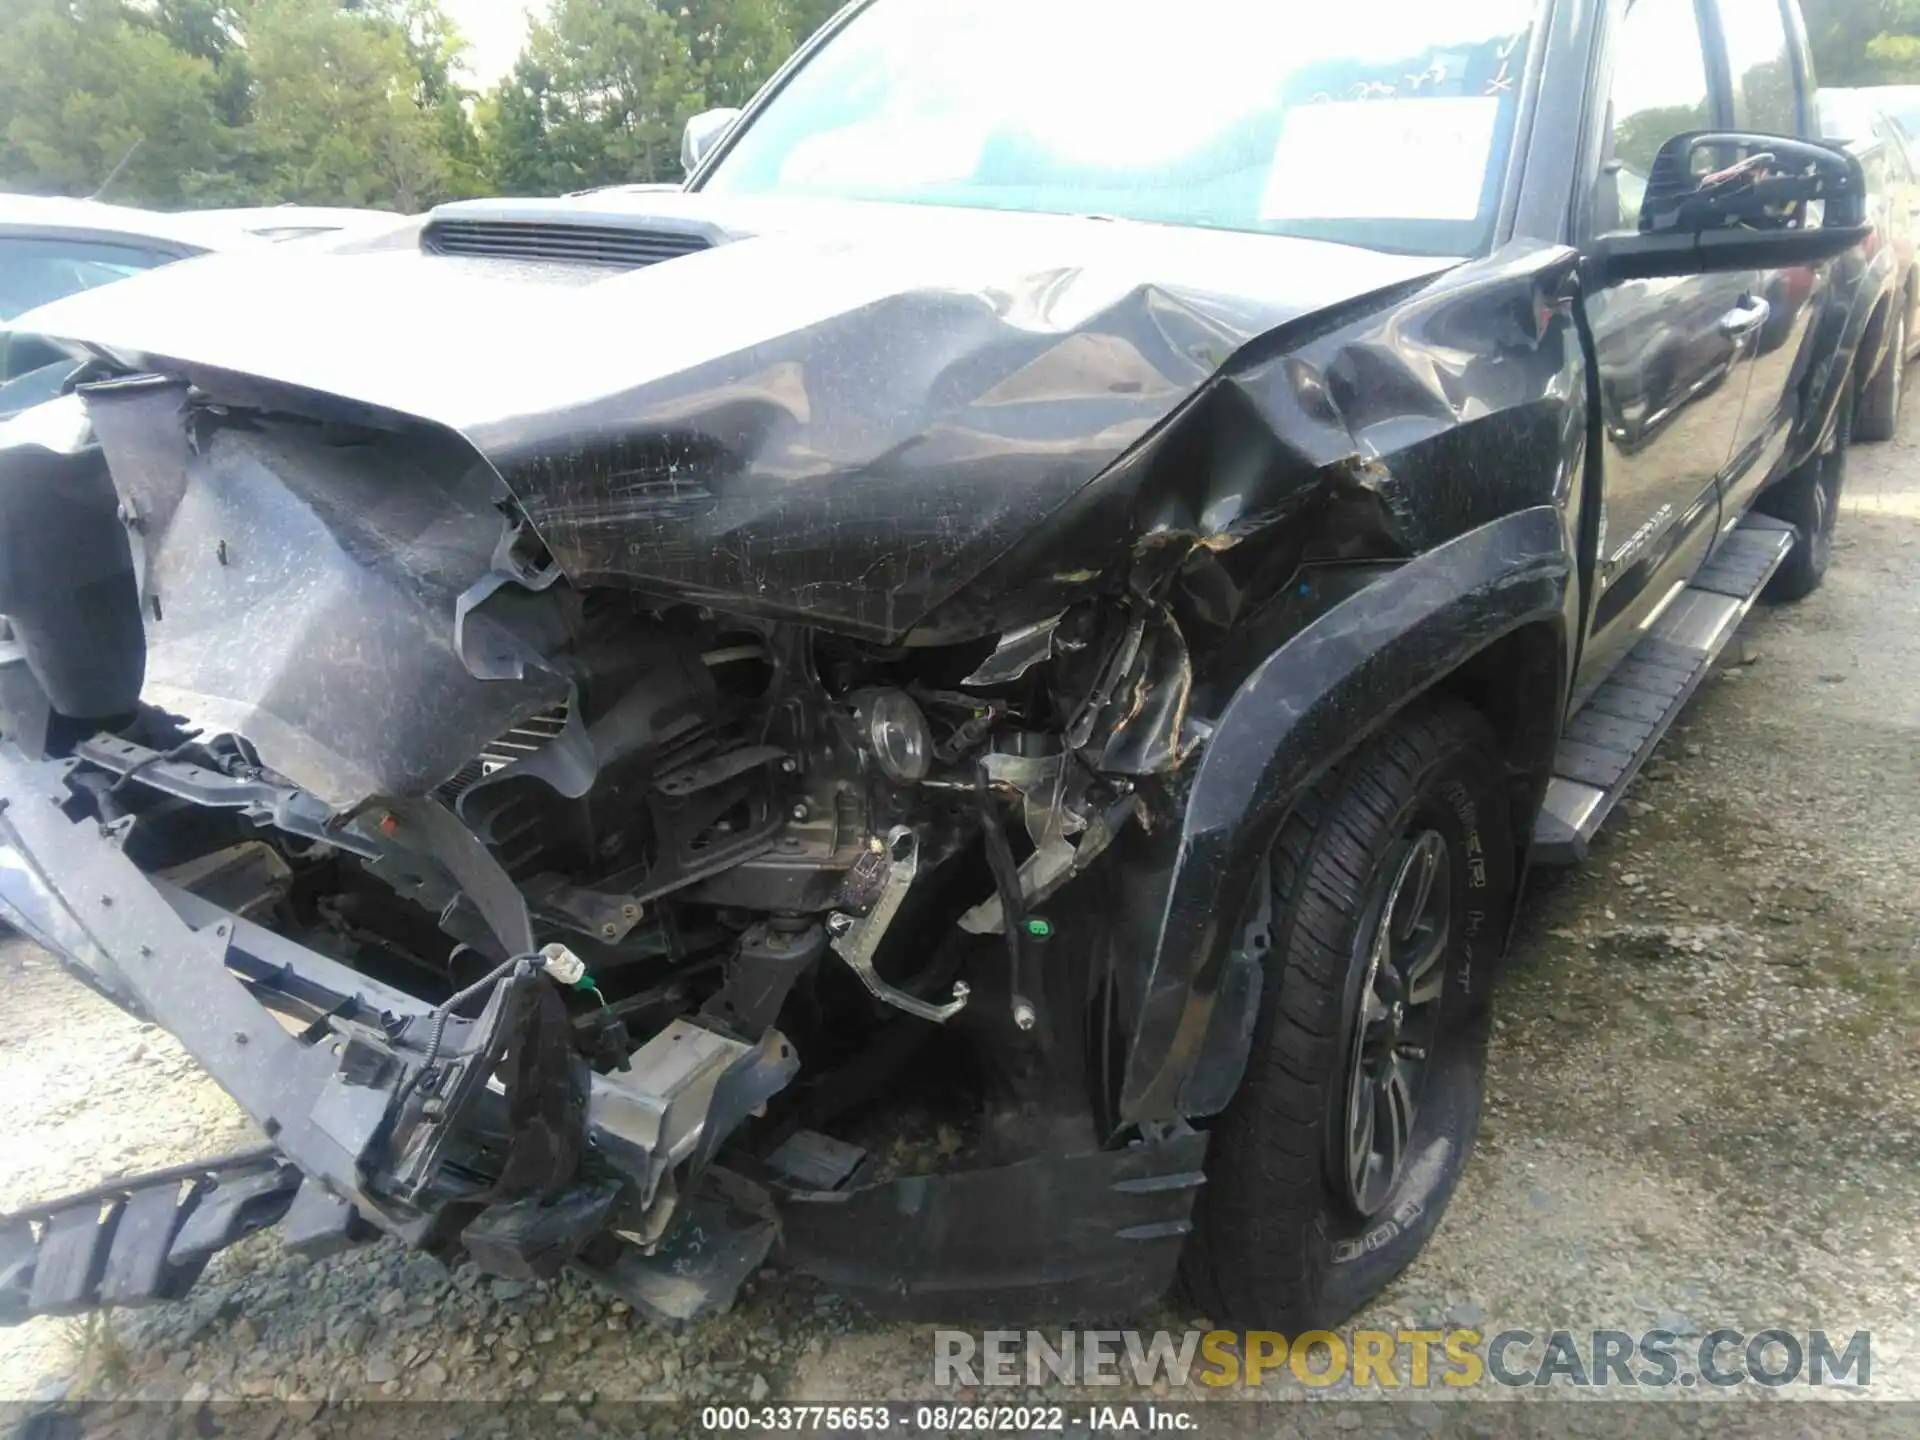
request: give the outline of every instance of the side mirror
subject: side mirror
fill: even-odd
[[[688,118],[683,132],[681,158],[684,172],[690,176],[713,150],[721,138],[742,113],[738,107],[714,108]]]
[[[1589,257],[1602,282],[1808,265],[1833,258],[1861,243],[1871,231],[1866,219],[1867,184],[1859,159],[1837,147],[1791,138],[1747,133],[1693,132],[1669,139],[1654,160],[1641,207],[1640,234],[1602,237]]]

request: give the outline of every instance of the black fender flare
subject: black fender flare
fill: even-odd
[[[1563,657],[1574,559],[1559,509],[1546,505],[1519,510],[1431,549],[1335,607],[1272,653],[1245,679],[1221,715],[1191,785],[1160,913],[1151,965],[1139,994],[1119,1098],[1119,1119],[1139,1123],[1215,1113],[1230,1098],[1244,1068],[1258,996],[1257,961],[1229,975],[1242,897],[1283,816],[1306,785],[1409,702],[1517,628],[1544,620],[1556,628]]]
[[[1845,308],[1828,306],[1819,334],[1811,340],[1811,352],[1818,357],[1807,376],[1805,401],[1785,458],[1777,469],[1775,479],[1790,473],[1817,449],[1839,407],[1845,383],[1853,375],[1875,313],[1883,303],[1890,309],[1897,301],[1899,279],[1892,250],[1884,247],[1871,257],[1862,257],[1857,281],[1852,286],[1852,303]],[[1844,273],[1836,269],[1828,283],[1845,283]],[[1883,350],[1884,331],[1874,348]],[[1881,356],[1871,357],[1876,367]]]

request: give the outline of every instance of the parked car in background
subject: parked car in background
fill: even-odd
[[[194,256],[395,223],[402,217],[381,211],[293,206],[169,213],[79,199],[0,194],[0,419],[57,394],[75,366],[70,356],[19,322],[31,311],[50,302]]]
[[[1920,85],[1908,85],[1866,87],[1840,92],[1865,98],[1878,110],[1898,122],[1906,136],[1920,143]],[[1920,168],[1920,157],[1916,157],[1916,168]]]
[[[1860,159],[1869,186],[1870,216],[1875,233],[1870,246],[1886,246],[1894,256],[1893,299],[1870,342],[1884,346],[1881,362],[1863,383],[1855,423],[1856,440],[1885,441],[1895,434],[1909,360],[1920,348],[1920,178],[1914,132],[1888,105],[1908,95],[1920,96],[1920,87],[1881,87],[1860,89],[1822,89],[1818,95],[1818,116],[1823,137],[1843,144]],[[1920,111],[1920,97],[1910,106]]]
[[[404,218],[393,212],[360,208],[288,205],[188,211],[176,218],[204,228],[210,235],[227,229],[262,240],[283,241],[391,225]]]
[[[13,323],[28,312],[55,300],[220,247],[203,225],[186,218],[88,200],[10,195],[0,196],[0,417],[51,396],[72,366],[67,354],[29,331],[17,333]],[[248,243],[237,229],[227,236],[225,243]]]

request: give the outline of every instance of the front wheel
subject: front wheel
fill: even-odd
[[[1212,1127],[1208,1171],[1182,1273],[1187,1296],[1216,1320],[1291,1333],[1332,1325],[1366,1304],[1419,1252],[1451,1196],[1477,1133],[1484,1079],[1487,999],[1514,889],[1514,856],[1501,764],[1488,727],[1476,712],[1452,701],[1412,709],[1302,799],[1276,839],[1263,882],[1271,887],[1272,938],[1246,1076],[1231,1105]]]

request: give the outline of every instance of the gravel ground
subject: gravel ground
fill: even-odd
[[[1920,939],[1920,839],[1910,812],[1920,787],[1920,405],[1897,442],[1856,451],[1834,574],[1799,608],[1757,612],[1729,664],[1702,690],[1586,867],[1536,885],[1496,1011],[1487,1126],[1459,1193],[1430,1249],[1356,1326],[1525,1327],[1873,1331],[1873,1397],[1920,1399]],[[535,1288],[442,1268],[384,1243],[318,1264],[285,1254],[269,1234],[226,1252],[185,1304],[88,1323],[41,1321],[0,1333],[0,1397],[280,1398],[300,1421],[351,1398],[548,1399],[563,1423],[588,1423],[606,1401],[642,1397],[826,1400],[930,1396],[932,1343],[925,1329],[877,1322],[807,1282],[767,1271],[729,1315],[671,1337],[572,1279]],[[0,1090],[14,1101],[0,1141],[0,1208],[246,1143],[250,1126],[167,1036],[124,1018],[18,940],[0,948]],[[1147,1323],[1182,1330],[1202,1319],[1170,1308]]]

